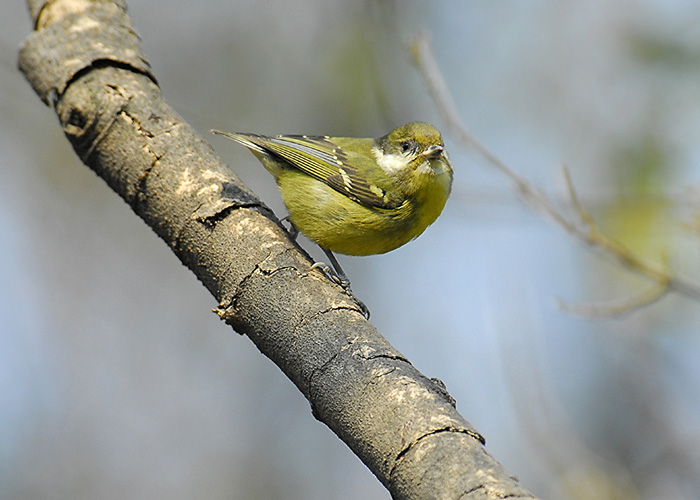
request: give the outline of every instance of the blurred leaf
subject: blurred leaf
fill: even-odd
[[[654,65],[661,64],[673,67],[678,70],[695,69],[700,68],[700,47],[696,45],[692,45],[675,40],[655,35],[648,33],[639,33],[632,36],[629,41],[630,49],[632,57],[645,64]]]
[[[672,210],[672,202],[663,193],[669,175],[670,151],[653,134],[644,134],[634,146],[624,148],[614,154],[611,164],[613,169],[620,174],[621,183],[619,196],[612,204],[608,205],[600,216],[600,222],[605,231],[626,246],[632,251],[657,261],[668,255],[672,245],[672,239],[670,219]]]

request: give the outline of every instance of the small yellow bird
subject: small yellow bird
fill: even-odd
[[[412,122],[399,127],[379,139],[297,135],[271,137],[246,133],[229,133],[215,130],[211,131],[229,138],[247,147],[275,178],[288,211],[291,223],[325,251],[342,280],[347,280],[331,252],[360,256],[385,253],[400,247],[420,235],[441,214],[451,190],[453,172],[439,131],[432,125],[421,122]]]

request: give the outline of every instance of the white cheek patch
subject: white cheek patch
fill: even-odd
[[[379,147],[375,147],[371,150],[377,160],[377,164],[388,174],[393,175],[405,168],[408,162],[407,158],[401,155],[384,154]]]
[[[420,174],[427,175],[434,174],[436,170],[431,163],[433,162],[424,159],[416,169],[416,171]]]

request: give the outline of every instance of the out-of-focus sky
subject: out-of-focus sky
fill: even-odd
[[[465,124],[492,152],[568,212],[569,201],[560,166],[567,164],[580,198],[604,231],[654,262],[698,284],[700,145],[700,4],[685,0],[529,1],[355,2],[302,0],[289,2],[130,2],[129,11],[167,100],[203,135],[211,128],[250,132],[378,136],[407,121],[424,120],[443,125],[408,54],[407,45],[421,29],[431,32],[435,53]],[[25,4],[15,0],[4,7],[0,28],[0,498],[379,499],[389,496],[376,479],[330,431],[312,418],[307,402],[273,364],[210,313],[215,301],[162,243],[98,177],[80,163],[60,131],[54,114],[39,101],[16,68],[18,44],[31,30]],[[426,375],[443,379],[465,417],[488,439],[487,449],[535,493],[551,499],[694,499],[700,497],[700,300],[675,294],[618,318],[597,319],[569,314],[558,307],[558,298],[578,304],[616,305],[646,290],[651,283],[581,244],[519,201],[506,178],[445,136],[455,171],[454,191],[442,216],[417,241],[384,256],[340,258],[358,296],[372,309],[372,322]],[[273,180],[244,148],[212,136],[210,142],[277,214],[285,214]]]

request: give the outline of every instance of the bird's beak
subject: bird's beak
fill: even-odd
[[[443,146],[439,145],[431,145],[430,147],[426,149],[423,153],[421,153],[424,157],[432,159],[438,158],[442,153],[444,149]]]

